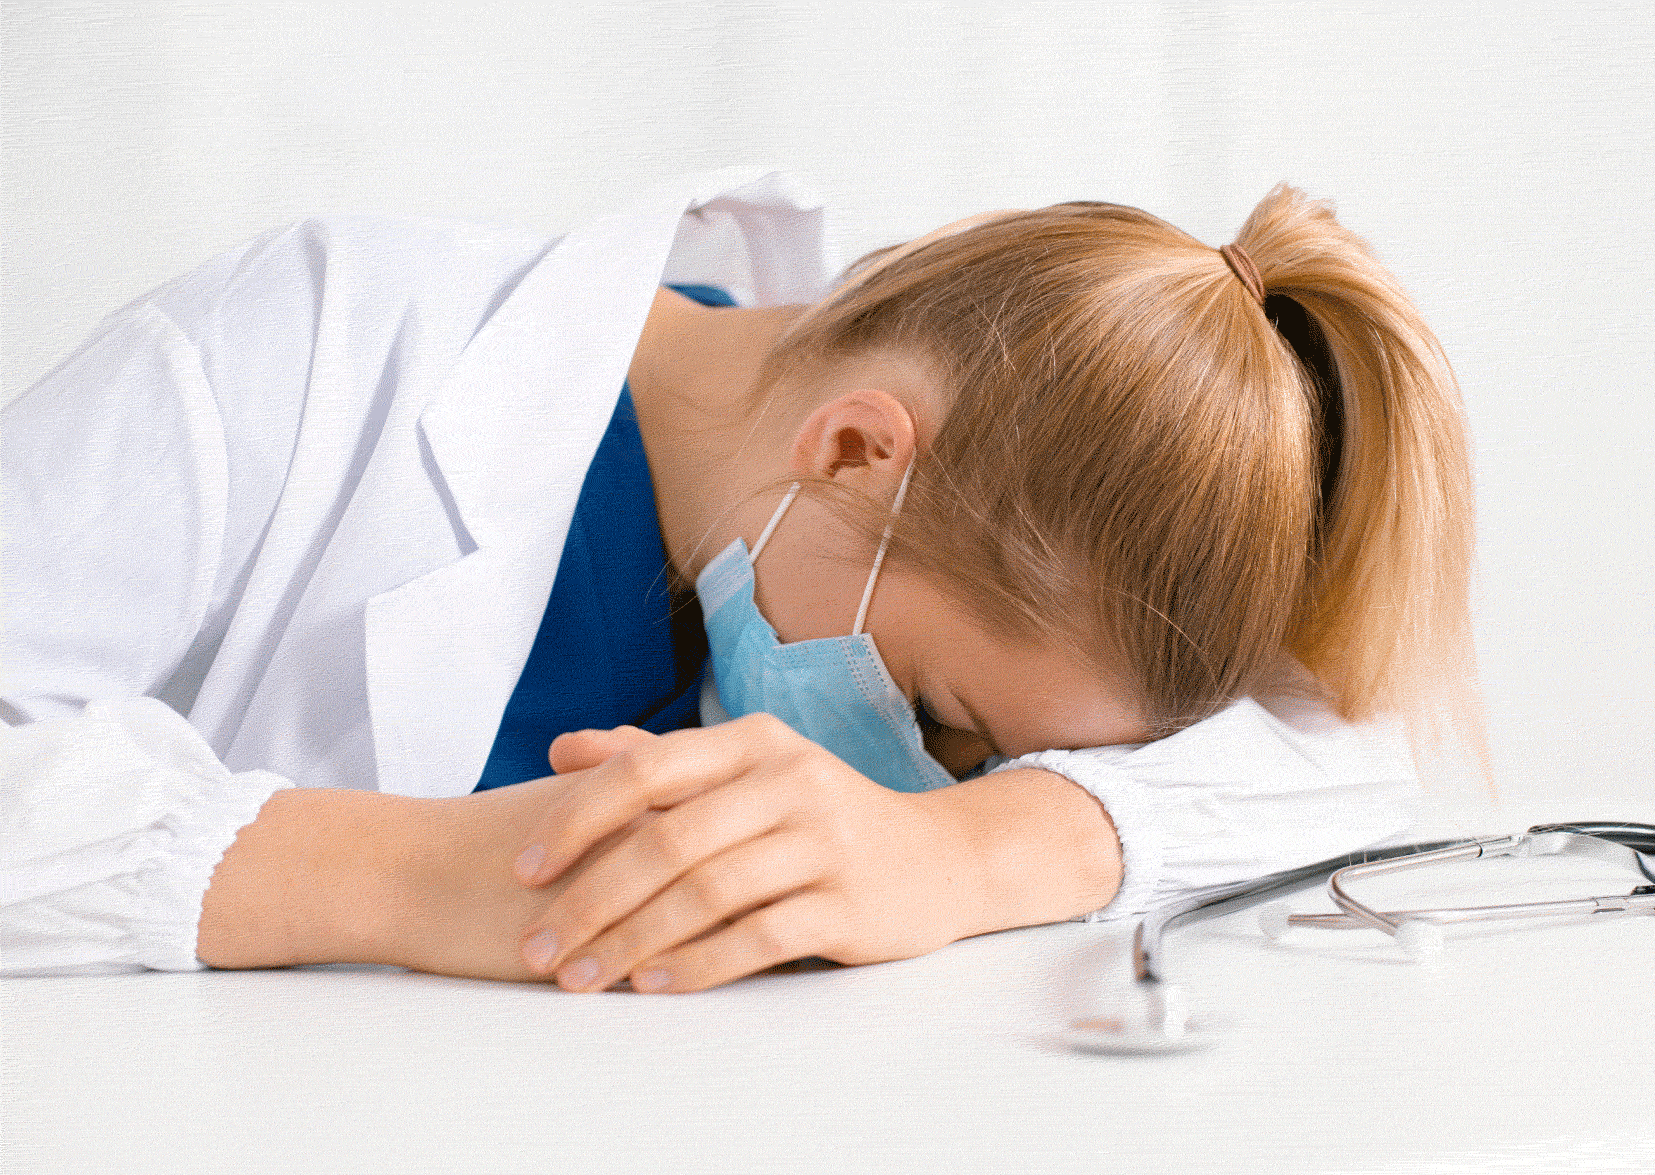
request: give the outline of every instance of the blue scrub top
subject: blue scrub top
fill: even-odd
[[[629,387],[624,383],[614,413],[585,477],[562,554],[555,583],[532,648],[504,714],[476,792],[550,775],[547,750],[555,736],[572,730],[633,725],[658,734],[699,724],[699,701],[708,654],[701,609],[693,592],[672,595],[651,480]],[[725,291],[709,286],[671,285],[674,290],[708,307],[737,305]]]

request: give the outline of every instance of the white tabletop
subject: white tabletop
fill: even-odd
[[[1058,924],[969,939],[923,958],[874,966],[764,975],[700,995],[589,994],[362,967],[6,980],[6,1172],[560,1172],[1174,1172],[1655,1171],[1655,1001],[1651,1001],[1655,918],[1454,931],[1436,967],[1411,965],[1379,932],[1301,931],[1281,945],[1263,939],[1251,910],[1169,933],[1166,970],[1228,1028],[1207,1052],[1161,1057],[1088,1056],[1062,1044],[1064,1026],[1101,1006],[1125,972],[1129,925]],[[1544,862],[1488,862],[1414,894],[1537,901],[1553,892],[1625,893],[1627,879],[1590,864],[1535,872]],[[1296,909],[1331,909],[1318,890],[1291,900]],[[1467,831],[1520,831],[1524,822]]]

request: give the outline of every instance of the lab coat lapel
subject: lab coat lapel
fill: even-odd
[[[417,797],[467,794],[481,775],[502,714],[538,631],[585,474],[615,405],[687,198],[681,196],[640,212],[599,220],[565,237],[524,279],[463,352],[449,379],[419,415],[418,427],[435,463],[436,492],[447,494],[476,547],[456,560],[368,600],[365,619],[367,683],[380,790]]]
[[[728,168],[696,174],[645,199],[627,213],[598,220],[566,236],[526,277],[466,348],[447,382],[421,412],[417,425],[432,458],[432,493],[447,496],[475,548],[399,586],[369,599],[365,613],[366,673],[379,790],[435,798],[469,793],[478,781],[551,594],[563,546],[588,466],[607,425],[654,295],[670,258],[727,253],[731,232],[740,237],[746,255],[722,282],[750,281],[747,292],[758,304],[813,300],[823,293],[827,275],[820,201],[793,175],[750,168]]]

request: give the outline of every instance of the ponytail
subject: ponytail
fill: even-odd
[[[1283,184],[1272,190],[1251,213],[1235,241],[1255,260],[1267,295],[1264,310],[1316,389],[1319,502],[1308,571],[1288,625],[1284,644],[1332,693],[1342,712],[1354,719],[1389,710],[1406,715],[1416,735],[1440,736],[1444,719],[1473,746],[1487,775],[1488,757],[1476,687],[1469,596],[1475,537],[1471,468],[1459,390],[1441,345],[1391,274],[1379,264],[1366,242],[1336,221],[1333,208]]]

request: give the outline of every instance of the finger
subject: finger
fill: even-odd
[[[597,767],[571,777],[569,788],[551,799],[540,818],[541,833],[518,858],[518,879],[528,886],[542,885],[557,877],[597,841],[651,808],[668,808],[739,777],[763,763],[786,768],[788,756],[801,757],[818,748],[769,715],[755,714],[715,727],[677,731],[619,751]]]
[[[704,990],[788,961],[818,955],[831,958],[839,914],[837,900],[819,889],[803,889],[741,917],[727,928],[640,963],[629,973],[634,990],[652,992],[688,992]]]
[[[531,968],[543,972],[554,971],[604,931],[631,914],[686,873],[735,846],[774,830],[786,817],[788,806],[778,788],[745,780],[692,799],[659,814],[586,865],[553,900],[543,915],[523,930],[524,959]]]
[[[739,845],[691,870],[626,918],[574,952],[557,971],[557,982],[567,990],[605,990],[642,963],[688,942],[727,921],[733,921],[819,880],[820,868],[803,849],[798,836],[766,835]]]
[[[585,729],[563,733],[551,742],[548,751],[548,760],[554,772],[562,774],[596,767],[621,750],[647,743],[658,736],[632,726],[622,726],[609,730]]]

